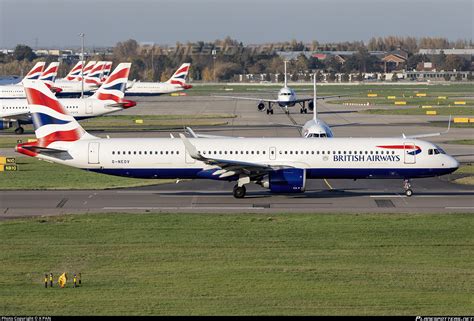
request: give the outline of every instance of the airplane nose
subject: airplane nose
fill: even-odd
[[[450,156],[450,168],[456,169],[457,170],[459,168],[460,164],[455,158]]]

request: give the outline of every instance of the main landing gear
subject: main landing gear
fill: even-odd
[[[24,133],[24,128],[20,126],[16,128],[15,131],[16,134],[21,135]]]
[[[235,185],[233,189],[233,196],[236,198],[244,198],[246,193],[246,189],[245,186],[241,186]]]
[[[300,111],[301,114],[305,113],[306,115],[308,111],[307,108],[301,108]]]
[[[273,109],[271,108],[269,109],[267,109],[267,115],[270,114],[274,115],[273,114]]]
[[[404,179],[404,185],[405,193],[407,197],[411,197],[413,193],[412,189],[411,188],[411,184],[409,179]]]

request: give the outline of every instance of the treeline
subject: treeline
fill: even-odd
[[[169,78],[179,65],[184,62],[192,63],[189,77],[194,80],[211,81],[232,80],[236,74],[268,74],[281,74],[283,70],[283,59],[276,53],[280,51],[355,51],[355,54],[344,57],[344,62],[333,54],[322,60],[302,55],[291,61],[288,72],[295,76],[311,69],[329,73],[362,73],[383,72],[383,65],[379,59],[368,51],[389,51],[402,49],[409,54],[405,69],[414,69],[419,62],[433,62],[440,68],[447,70],[469,70],[472,62],[459,56],[445,55],[429,56],[416,54],[421,49],[473,48],[472,40],[460,40],[453,42],[445,38],[427,37],[420,38],[390,36],[373,38],[367,44],[359,41],[319,44],[316,40],[309,44],[294,40],[285,42],[251,45],[244,45],[240,42],[229,37],[211,42],[178,43],[174,46],[142,45],[132,39],[117,43],[109,53],[96,53],[90,56],[88,60],[111,60],[116,65],[121,62],[132,62],[131,79],[150,81],[163,81]],[[49,62],[59,59],[53,56],[37,58],[29,46],[19,45],[15,48],[13,55],[0,54],[0,75],[24,75],[37,59]],[[59,77],[65,76],[76,60],[63,60],[60,66]]]

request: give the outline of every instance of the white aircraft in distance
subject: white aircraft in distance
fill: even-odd
[[[346,179],[372,178],[385,179],[403,179],[407,197],[413,194],[409,179],[438,176],[448,174],[456,170],[460,164],[436,145],[422,140],[398,138],[330,138],[313,139],[299,138],[257,138],[189,139],[181,133],[179,138],[113,138],[101,139],[86,132],[43,83],[35,81],[25,81],[25,89],[34,124],[37,141],[19,144],[15,147],[17,152],[53,162],[100,173],[121,176],[143,178],[211,179],[237,182],[233,190],[234,197],[241,198],[246,194],[246,184],[254,183],[270,189],[272,193],[304,193],[307,179],[335,178]]]
[[[95,117],[115,112],[137,105],[134,101],[124,99],[124,92],[130,69],[131,63],[123,63],[118,65],[114,71],[108,78],[106,82],[90,97],[84,99],[76,98],[67,98],[59,100],[62,106],[74,117],[78,120]],[[16,122],[17,126],[14,133],[23,134],[24,128],[20,125],[32,123],[32,115],[26,99],[10,99],[6,100],[0,100],[0,130],[11,128]]]
[[[170,79],[165,82],[137,82],[133,81],[128,83],[126,93],[127,96],[158,96],[164,94],[168,94],[185,90],[192,88],[192,85],[186,84],[186,77],[189,71],[191,63],[183,63],[172,76]]]
[[[82,93],[82,88],[84,88],[84,95],[92,95],[93,93],[98,87],[95,81],[91,81],[87,82],[88,76],[90,72],[94,67],[96,65],[96,61],[89,61],[84,68],[83,75],[82,72],[82,68],[83,62],[79,61],[71,70],[67,76],[63,79],[56,79],[54,87],[61,89],[57,94],[58,97],[81,97]],[[84,84],[82,82],[84,76]]]
[[[285,113],[289,114],[288,108],[300,104],[301,108],[299,113],[307,113],[309,108],[310,112],[313,108],[314,103],[313,101],[313,97],[297,98],[296,92],[287,85],[287,76],[286,67],[287,61],[284,61],[285,70],[284,73],[284,86],[279,91],[276,99],[253,98],[251,97],[229,96],[225,96],[213,95],[213,97],[246,100],[258,101],[257,108],[259,111],[263,112],[266,110],[267,114],[273,114],[273,105],[277,104],[276,105],[284,109]],[[341,97],[341,95],[332,96],[319,97],[316,99],[325,99],[330,98]],[[308,102],[308,108],[306,108],[306,102]],[[269,108],[264,104],[267,103],[268,107]]]
[[[22,81],[16,84],[10,85],[6,85],[0,86],[0,99],[9,99],[22,98],[26,98],[23,87],[22,83],[24,79],[34,80],[39,78],[43,72],[46,62],[37,62],[34,66],[23,79]]]

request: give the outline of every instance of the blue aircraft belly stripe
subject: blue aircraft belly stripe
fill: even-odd
[[[306,175],[308,179],[334,178],[341,179],[354,179],[375,178],[382,179],[417,178],[439,176],[453,172],[455,168],[383,168],[378,169],[360,168],[355,169],[327,168],[319,168],[315,169],[306,169]],[[122,168],[118,169],[103,168],[99,169],[88,169],[86,170],[112,175],[139,178],[173,178],[192,179],[196,178],[213,179],[219,180],[218,176],[198,168]],[[237,176],[232,177],[227,177],[222,180],[236,180]]]

